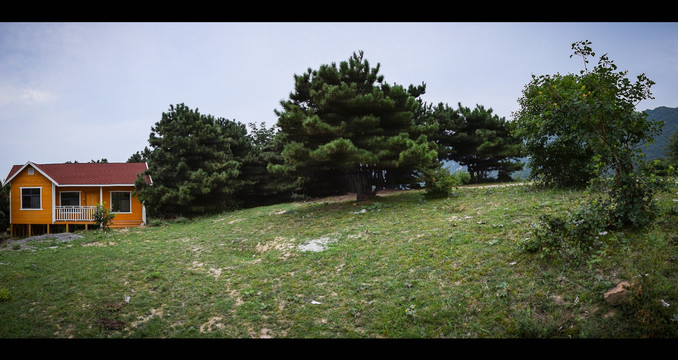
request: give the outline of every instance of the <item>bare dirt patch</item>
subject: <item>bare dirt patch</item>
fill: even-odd
[[[320,198],[313,198],[307,201],[309,202],[337,202],[352,201],[356,201],[356,193],[348,193],[344,195],[331,196]],[[409,192],[413,191],[417,192],[422,190],[403,190],[389,189],[385,189],[377,192],[376,197],[382,197],[400,194],[404,192]]]

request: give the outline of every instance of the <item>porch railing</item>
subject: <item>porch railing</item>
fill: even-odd
[[[93,217],[95,206],[55,206],[55,221],[93,221]]]

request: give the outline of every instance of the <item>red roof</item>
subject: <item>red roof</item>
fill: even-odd
[[[53,164],[35,164],[30,162],[24,165],[14,165],[6,178],[5,183],[10,181],[20,170],[27,166],[32,166],[52,180],[57,185],[133,185],[138,175],[147,169],[146,163],[75,163]]]

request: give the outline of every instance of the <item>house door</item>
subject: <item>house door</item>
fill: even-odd
[[[96,206],[99,201],[99,193],[97,192],[88,192],[86,196],[86,205],[89,206]]]

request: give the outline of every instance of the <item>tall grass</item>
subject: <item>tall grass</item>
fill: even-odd
[[[531,235],[531,226],[543,214],[562,214],[587,197],[583,192],[521,186],[485,188],[460,187],[450,198],[431,200],[416,190],[363,202],[326,200],[273,205],[177,222],[154,222],[155,226],[107,232],[82,232],[83,238],[66,242],[31,243],[32,249],[17,249],[6,243],[0,249],[0,338],[393,338],[582,338],[675,337],[678,333],[678,236],[676,191],[661,196],[662,217],[646,231],[607,234],[608,247],[579,264],[550,263],[520,249],[519,244]],[[627,305],[611,306],[604,301],[603,293],[624,279],[641,284]]]

